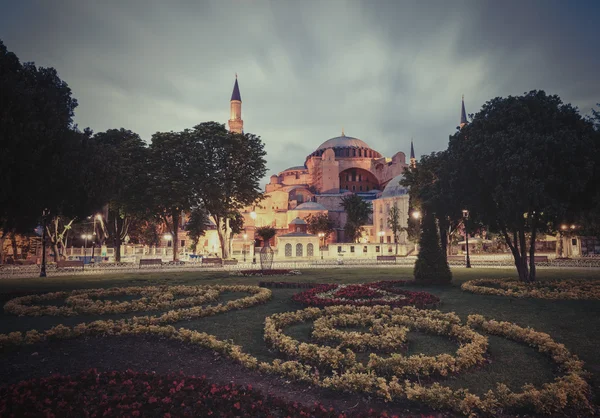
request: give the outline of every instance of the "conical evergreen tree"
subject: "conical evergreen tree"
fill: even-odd
[[[419,243],[420,248],[414,270],[414,274],[416,282],[422,284],[449,284],[452,279],[452,275],[449,266],[440,246],[440,241],[434,216],[431,211],[425,211]]]

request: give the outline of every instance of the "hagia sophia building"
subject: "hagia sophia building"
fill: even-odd
[[[338,257],[338,253],[355,253],[354,256],[371,256],[395,252],[400,246],[399,254],[407,254],[414,245],[406,241],[406,235],[402,234],[397,247],[387,221],[390,208],[395,204],[400,209],[400,221],[402,228],[407,226],[409,203],[408,190],[399,184],[408,165],[404,152],[398,152],[391,157],[385,157],[371,147],[363,140],[349,136],[342,130],[341,135],[325,141],[304,159],[301,165],[294,166],[272,175],[265,189],[265,198],[254,206],[245,208],[242,212],[245,226],[244,236],[234,237],[234,255],[242,248],[245,252],[251,246],[255,227],[272,226],[277,230],[277,235],[271,243],[277,250],[276,258],[315,257],[322,255]],[[341,206],[342,197],[353,193],[372,204],[373,212],[368,224],[363,226],[363,234],[359,243],[345,243],[344,230],[346,214]],[[308,233],[305,218],[312,214],[327,214],[336,226],[336,230],[329,238],[327,243],[319,242],[319,237]],[[230,103],[230,117],[228,124],[230,131],[243,133],[242,102],[237,75]],[[411,141],[411,164],[415,164],[414,148]],[[257,239],[255,246],[260,245]]]

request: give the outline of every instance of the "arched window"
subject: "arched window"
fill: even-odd
[[[289,243],[288,242],[285,246],[285,256],[287,257],[291,257],[292,255],[292,245]]]
[[[303,255],[303,245],[300,243],[299,242],[296,246],[296,256],[298,257],[302,257]]]
[[[358,153],[359,157],[362,157],[362,149],[359,149],[359,155]]]
[[[353,156],[356,156],[356,149],[353,149]]]
[[[310,244],[307,244],[307,255],[308,257],[312,257],[314,252],[314,247],[312,243],[308,243]]]

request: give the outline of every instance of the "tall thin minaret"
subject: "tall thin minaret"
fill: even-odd
[[[462,95],[462,105],[461,110],[460,125],[459,125],[461,129],[466,125],[468,124],[465,108],[464,101],[464,95]]]
[[[242,103],[236,72],[236,78],[230,103],[230,118],[228,122],[230,132],[243,133],[243,121],[241,117],[241,107]]]
[[[410,167],[412,168],[416,167],[416,159],[414,150],[413,141],[411,137],[411,141],[410,160]]]

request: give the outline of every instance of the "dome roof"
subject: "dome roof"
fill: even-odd
[[[370,149],[370,147],[363,141],[359,139],[343,135],[343,136],[332,138],[326,141],[319,146],[316,150],[323,150],[331,148],[365,148]]]
[[[298,217],[293,220],[292,220],[290,224],[302,225],[306,225],[308,223],[302,219]]]
[[[324,206],[316,202],[306,202],[297,206],[294,210],[327,210]]]
[[[364,158],[368,156],[371,158],[381,158],[381,154],[374,150],[365,142],[357,138],[346,136],[342,133],[342,136],[332,138],[324,142],[312,153],[307,158],[307,159],[314,156],[321,156],[327,149],[334,149],[335,157],[358,158]],[[352,152],[348,151],[351,149],[356,150]],[[361,154],[360,150],[369,150],[362,152]]]
[[[290,167],[282,171],[282,172],[291,171],[306,170],[305,166],[303,165],[301,166],[296,166]]]
[[[382,192],[381,197],[384,198],[400,196],[408,194],[408,188],[399,184],[401,180],[405,177],[401,174],[389,181],[389,182]]]

